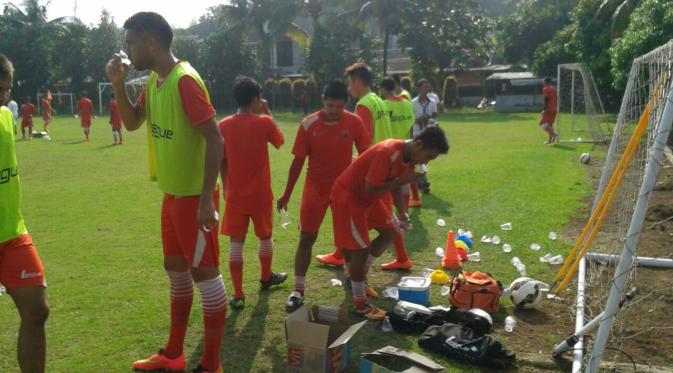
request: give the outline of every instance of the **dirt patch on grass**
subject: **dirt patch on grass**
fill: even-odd
[[[673,367],[673,319],[669,316],[673,306],[673,269],[649,269],[640,267],[632,284],[639,289],[639,294],[631,304],[624,307],[619,316],[619,321],[613,328],[611,338],[604,356],[604,361],[611,361],[624,364],[610,371],[631,372],[631,358],[641,370],[649,365],[660,367]],[[551,359],[550,350],[574,331],[575,300],[577,289],[576,279],[563,293],[560,300],[547,301],[537,310],[513,311],[519,322],[516,332],[506,338],[507,346],[518,353],[519,359],[517,370],[525,372],[568,371],[571,364],[571,353],[559,360]],[[667,162],[659,171],[656,187],[651,197],[648,212],[638,244],[638,256],[673,259],[673,177],[673,167]],[[578,239],[588,220],[593,202],[593,196],[587,199],[585,207],[578,212],[577,217],[560,233],[568,242],[573,243]],[[614,240],[617,236],[616,215],[620,212],[610,210],[592,248]],[[595,189],[601,177],[602,162],[596,161],[587,165]],[[608,267],[602,274],[587,280],[609,284],[614,273],[614,267]],[[589,311],[595,315],[601,312],[602,302],[590,302]],[[585,346],[592,343],[593,332],[585,340]],[[587,294],[588,299],[598,299],[592,294]],[[599,272],[589,269],[592,276]]]

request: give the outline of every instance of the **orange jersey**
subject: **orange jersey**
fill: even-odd
[[[20,113],[22,117],[22,123],[32,123],[32,115],[37,112],[37,108],[31,103],[25,103],[21,106],[20,111]]]
[[[546,107],[545,111],[552,113],[557,113],[557,94],[556,90],[553,86],[549,85],[543,88],[543,96],[546,102]]]
[[[369,144],[369,137],[360,118],[350,112],[344,112],[339,121],[332,123],[327,123],[323,112],[319,111],[306,117],[299,126],[292,151],[293,155],[303,158],[308,157],[308,168],[306,181],[319,189],[320,194],[328,196],[335,179],[345,170],[352,161],[353,144],[355,145],[359,153],[363,153]]]
[[[116,100],[111,100],[109,104],[110,120],[113,129],[121,129],[121,125],[122,123],[120,113],[117,104]]]
[[[77,106],[77,110],[79,111],[80,115],[83,119],[90,119],[94,108],[93,103],[90,99],[86,98],[83,98],[78,101]]]
[[[48,98],[44,98],[41,100],[42,114],[44,119],[47,119],[51,118],[52,114],[52,110],[50,100],[46,99]]]
[[[366,191],[366,184],[374,187],[378,187],[389,181],[396,180],[412,171],[412,167],[404,161],[404,140],[386,140],[374,145],[362,154],[337,178],[336,183],[340,188],[333,188],[333,192],[346,192],[359,205],[364,208],[371,206],[374,202],[384,197],[389,192],[379,193],[373,193]]]
[[[253,214],[269,205],[273,200],[271,184],[268,148],[268,143],[272,144],[277,150],[284,142],[283,135],[271,117],[267,116],[259,116],[251,114],[245,115],[236,114],[227,117],[220,121],[218,125],[224,141],[224,158],[227,164],[226,187],[225,197],[227,208],[237,212]]]

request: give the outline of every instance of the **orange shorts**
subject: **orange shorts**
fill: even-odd
[[[176,256],[183,257],[191,267],[219,267],[219,248],[217,232],[217,228],[207,232],[198,226],[197,218],[200,196],[177,197],[165,194],[162,207],[161,220],[161,230],[164,256]],[[216,191],[214,198],[216,210],[219,210],[218,193]]]
[[[89,128],[91,125],[91,118],[87,118],[81,117],[81,127],[84,128]]]
[[[370,244],[369,237],[369,229],[382,229],[395,228],[394,219],[384,199],[378,199],[371,206],[364,208],[356,202],[352,200],[347,192],[343,190],[333,190],[332,195],[331,204],[333,216],[333,223],[335,246],[338,248],[348,250],[359,250],[367,248]]]
[[[24,234],[12,240],[0,243],[0,282],[5,288],[32,287],[39,286],[46,287],[45,275],[43,266],[36,249],[29,234]]]
[[[266,207],[254,213],[247,213],[241,212],[237,209],[231,207],[228,203],[225,209],[221,233],[226,236],[233,237],[246,237],[249,223],[252,220],[256,237],[262,239],[266,239],[272,235],[273,225],[273,202],[271,201]]]
[[[381,201],[381,205],[374,205],[367,209],[367,218],[369,229],[395,229],[398,224],[397,220],[392,213],[393,209],[393,199],[391,193],[387,193],[378,201]]]
[[[551,126],[554,124],[556,117],[557,113],[555,112],[549,112],[545,111],[541,114],[540,125],[547,123],[545,124],[547,124]]]
[[[326,193],[324,188],[315,186],[309,183],[305,183],[301,201],[300,216],[299,230],[303,232],[314,233],[318,232],[326,214],[327,208],[331,206],[329,195],[329,188]]]
[[[33,125],[32,119],[31,121],[22,121],[21,127],[24,128],[32,127]]]

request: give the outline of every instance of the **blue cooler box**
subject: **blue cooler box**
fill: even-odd
[[[425,306],[429,304],[429,290],[431,283],[430,279],[425,277],[402,277],[398,284],[399,300],[401,301],[405,301]]]

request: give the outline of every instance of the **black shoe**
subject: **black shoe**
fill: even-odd
[[[300,308],[304,303],[304,298],[302,294],[294,290],[288,298],[285,309],[287,313],[291,313]]]
[[[286,281],[288,277],[287,273],[273,273],[273,271],[270,277],[267,281],[260,281],[261,287],[261,288],[265,290],[271,287],[272,286],[281,284]]]
[[[245,298],[237,299],[232,297],[229,301],[229,304],[232,309],[239,310],[243,309],[245,306]]]

